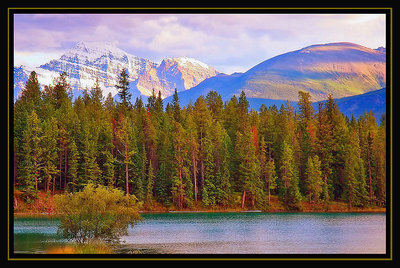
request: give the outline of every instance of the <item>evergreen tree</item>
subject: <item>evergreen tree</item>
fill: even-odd
[[[208,108],[209,109],[214,120],[219,121],[223,120],[222,119],[223,113],[223,103],[221,95],[219,94],[215,91],[211,91],[207,94],[206,99],[206,100]]]
[[[118,95],[121,101],[122,105],[125,109],[130,107],[131,105],[131,98],[132,94],[129,91],[129,75],[126,68],[123,68],[121,72],[118,77],[118,83],[114,86],[116,87],[118,91]]]
[[[43,150],[43,175],[46,182],[46,191],[50,193],[50,184],[55,185],[55,175],[60,171],[57,168],[56,160],[57,158],[57,139],[58,133],[57,122],[55,118],[51,117],[50,119],[45,121],[43,125],[43,131],[42,144],[41,146]]]
[[[70,144],[70,149],[69,154],[70,152],[69,161],[69,166],[70,164],[69,171],[70,180],[69,184],[71,185],[72,189],[72,190],[74,193],[78,186],[78,179],[79,159],[79,155],[76,144],[74,140],[72,140]]]
[[[203,190],[205,184],[206,176],[212,176],[213,165],[211,157],[212,152],[211,145],[211,133],[210,135],[212,120],[211,114],[207,107],[205,99],[202,95],[196,101],[194,107],[194,120],[196,124],[197,128],[198,139],[199,149],[199,158],[200,180],[200,189],[203,195],[207,192],[207,188],[205,192]],[[209,173],[206,175],[206,166]],[[204,199],[204,196],[201,197]]]
[[[365,176],[365,172],[361,156],[359,144],[359,138],[354,127],[350,127],[349,131],[348,142],[345,153],[344,177],[345,183],[344,194],[350,208],[354,207],[352,206],[362,207],[366,206],[368,202],[368,193],[366,187]]]
[[[176,122],[182,123],[181,106],[180,108],[178,93],[176,87],[173,96],[172,108],[173,112],[173,117]]]
[[[266,147],[266,143],[264,138],[263,136],[261,137],[259,153],[260,171],[261,179],[264,181],[267,188],[268,196],[268,205],[271,205],[271,189],[274,189],[276,186],[276,177],[275,164],[273,159],[269,156],[267,157]]]
[[[147,176],[146,193],[146,202],[148,203],[152,203],[153,199],[153,193],[154,181],[155,177],[153,169],[151,160],[150,159],[148,170]]]
[[[293,151],[290,145],[286,141],[285,140],[282,145],[282,150],[283,154],[282,163],[280,167],[280,171],[281,189],[280,198],[287,209],[292,210],[302,210],[301,201],[301,196],[298,185],[298,177],[294,161],[294,156]]]
[[[174,204],[180,209],[181,209],[192,204],[191,195],[192,188],[185,186],[191,179],[187,179],[189,175],[187,152],[187,147],[185,131],[182,126],[179,122],[175,122],[173,138],[173,162],[172,181],[172,185],[171,192]]]
[[[235,95],[229,100],[229,101],[225,103],[223,113],[223,117],[224,127],[226,130],[233,144],[235,144],[236,133],[238,129],[238,125],[240,119],[238,115],[238,101]]]
[[[33,109],[27,120],[27,126],[23,133],[23,141],[24,147],[23,156],[21,160],[21,165],[19,165],[20,173],[22,178],[22,182],[25,187],[26,191],[38,191],[38,184],[41,182],[40,173],[42,166],[42,158],[43,150],[41,146],[42,144],[42,137],[43,129],[42,131],[41,123],[36,113]]]
[[[329,197],[329,186],[332,183],[328,183],[328,177],[331,182],[331,177],[333,170],[332,171],[333,161],[333,144],[332,127],[328,117],[327,110],[323,108],[323,103],[319,103],[317,118],[316,144],[316,151],[321,161],[321,169],[322,175],[324,182],[324,187],[325,192],[324,197],[327,198]]]
[[[115,133],[116,137],[117,144],[116,145],[116,149],[119,155],[122,159],[121,163],[124,165],[124,170],[125,190],[127,195],[130,195],[129,186],[130,178],[129,174],[130,166],[133,165],[133,161],[132,157],[137,151],[136,142],[134,132],[134,128],[132,125],[130,120],[121,113],[118,121],[118,125]]]
[[[238,131],[237,134],[235,150],[238,164],[239,162],[238,171],[238,183],[237,185],[242,193],[242,208],[244,208],[247,196],[250,196],[251,200],[251,205],[254,206],[256,205],[256,201],[262,204],[263,198],[263,188],[261,185],[259,164],[258,160],[256,156],[256,152],[251,133],[252,132],[248,131],[242,134],[242,133]]]
[[[323,190],[323,185],[322,174],[320,168],[321,163],[317,155],[312,156],[314,157],[309,156],[305,172],[305,176],[306,190],[309,196],[309,202],[311,203],[312,200],[316,201],[320,199],[319,198]]]
[[[36,109],[37,111],[40,107],[41,101],[41,93],[38,80],[37,75],[35,71],[32,71],[29,76],[24,88],[23,89],[22,88],[21,95],[18,100],[26,105],[32,109]]]
[[[199,149],[199,148],[197,128],[194,119],[193,111],[187,113],[187,115],[185,119],[185,126],[187,133],[188,138],[188,142],[191,165],[191,173],[192,181],[194,188],[193,190],[194,194],[194,201],[197,202],[198,200],[198,178],[197,180],[198,172]]]

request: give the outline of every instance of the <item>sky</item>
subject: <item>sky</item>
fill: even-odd
[[[371,48],[386,47],[386,19],[384,14],[14,14],[14,66],[24,65],[36,67],[60,56],[80,41],[113,42],[121,49],[131,54],[159,63],[165,58],[186,56],[202,61],[224,73],[243,72],[268,59],[281,54],[303,48],[310,45],[337,42],[351,42]]]

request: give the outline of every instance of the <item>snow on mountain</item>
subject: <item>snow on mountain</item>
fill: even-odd
[[[127,68],[133,97],[141,95],[148,96],[152,94],[153,88],[157,93],[160,89],[164,98],[173,94],[175,87],[180,91],[188,89],[198,84],[207,78],[214,76],[219,73],[212,67],[198,60],[186,57],[172,58],[165,59],[159,64],[153,62],[147,59],[141,58],[126,52],[117,47],[115,43],[109,42],[85,42],[81,41],[74,46],[60,57],[38,67],[31,68],[24,66],[14,67],[14,94],[16,99],[21,89],[26,82],[31,71],[35,71],[38,75],[38,79],[41,86],[52,84],[53,80],[63,72],[67,73],[75,97],[79,95],[83,89],[90,89],[94,84],[97,77],[104,96],[110,93],[114,96],[118,93],[115,87],[117,83],[117,78],[123,68]]]
[[[198,60],[186,57],[180,57],[176,58],[165,58],[158,67],[147,70],[146,72],[140,75],[134,85],[139,91],[148,96],[152,94],[152,90],[154,89],[156,93],[160,90],[163,98],[170,96],[174,93],[175,88],[179,91],[183,91],[191,88],[208,78],[215,76],[220,73],[216,69]]]
[[[144,72],[148,69],[156,67],[158,65],[150,61],[130,54],[120,49],[110,42],[103,43],[93,42],[79,42],[67,52],[58,59],[40,66],[40,69],[58,72],[58,73],[65,72],[67,73],[73,89],[78,91],[87,88],[91,88],[94,84],[97,77],[105,96],[110,92],[114,96],[117,92],[115,86],[119,74],[123,68],[127,68],[130,81],[136,80],[140,74]]]

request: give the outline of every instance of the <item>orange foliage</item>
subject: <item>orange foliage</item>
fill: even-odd
[[[251,131],[253,134],[253,143],[257,151],[258,149],[258,133],[257,129],[255,125],[253,125],[251,129]]]

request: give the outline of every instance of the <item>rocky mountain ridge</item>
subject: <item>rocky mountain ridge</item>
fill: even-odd
[[[115,86],[117,83],[117,78],[123,68],[127,69],[129,76],[131,90],[134,92],[133,96],[141,95],[148,96],[152,94],[152,90],[161,90],[163,98],[173,94],[175,87],[180,91],[188,89],[196,85],[202,81],[219,73],[216,69],[192,58],[182,57],[164,59],[160,64],[151,61],[128,53],[118,48],[114,43],[108,42],[103,43],[93,42],[79,42],[59,58],[34,68],[25,66],[14,67],[14,101],[18,96],[31,71],[37,72],[39,82],[42,86],[52,84],[54,78],[58,77],[60,73],[66,72],[73,90],[74,96],[79,96],[84,89],[90,89],[94,84],[97,77],[105,97],[110,92],[114,97],[117,93]]]

